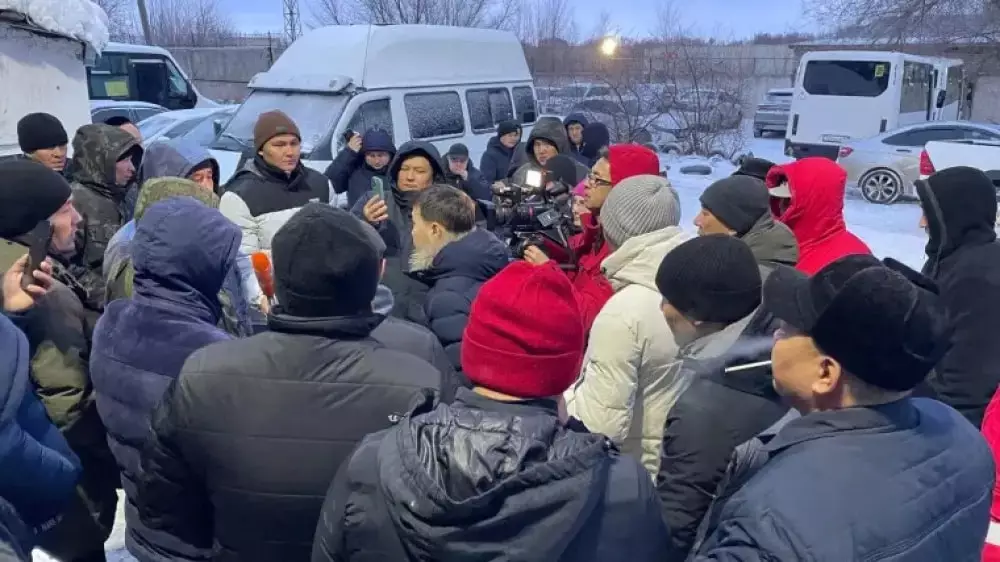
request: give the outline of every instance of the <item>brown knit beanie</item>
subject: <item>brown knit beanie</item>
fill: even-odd
[[[301,140],[301,134],[295,122],[283,112],[277,110],[260,114],[254,127],[254,145],[256,151],[260,151],[263,145],[268,141],[276,136],[288,134],[294,135]]]

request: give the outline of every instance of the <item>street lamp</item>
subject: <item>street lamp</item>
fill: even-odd
[[[600,49],[602,54],[607,57],[613,57],[617,51],[619,45],[619,41],[617,37],[610,36],[605,38],[604,38],[600,45]]]

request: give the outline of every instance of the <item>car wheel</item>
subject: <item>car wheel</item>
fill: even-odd
[[[870,203],[889,205],[894,203],[901,197],[903,190],[901,177],[893,171],[884,168],[869,171],[859,180],[858,184],[863,198]]]
[[[753,137],[756,138],[761,138],[763,135],[763,130],[759,128],[754,128],[753,131]]]

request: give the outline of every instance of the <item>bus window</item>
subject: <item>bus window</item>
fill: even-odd
[[[806,93],[814,95],[861,97],[877,97],[888,89],[892,69],[889,62],[869,61],[857,61],[813,60],[806,63],[802,83]]]

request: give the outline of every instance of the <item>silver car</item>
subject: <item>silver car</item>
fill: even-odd
[[[764,100],[758,105],[754,116],[753,135],[757,139],[763,136],[765,132],[786,132],[794,88],[775,88],[768,91]]]
[[[902,197],[915,198],[914,181],[918,179],[920,154],[925,144],[930,141],[971,139],[1000,141],[1000,125],[962,121],[936,121],[906,126],[872,137],[849,142],[841,146],[837,161],[847,172],[849,185],[856,184],[863,198],[872,203],[892,204]]]

